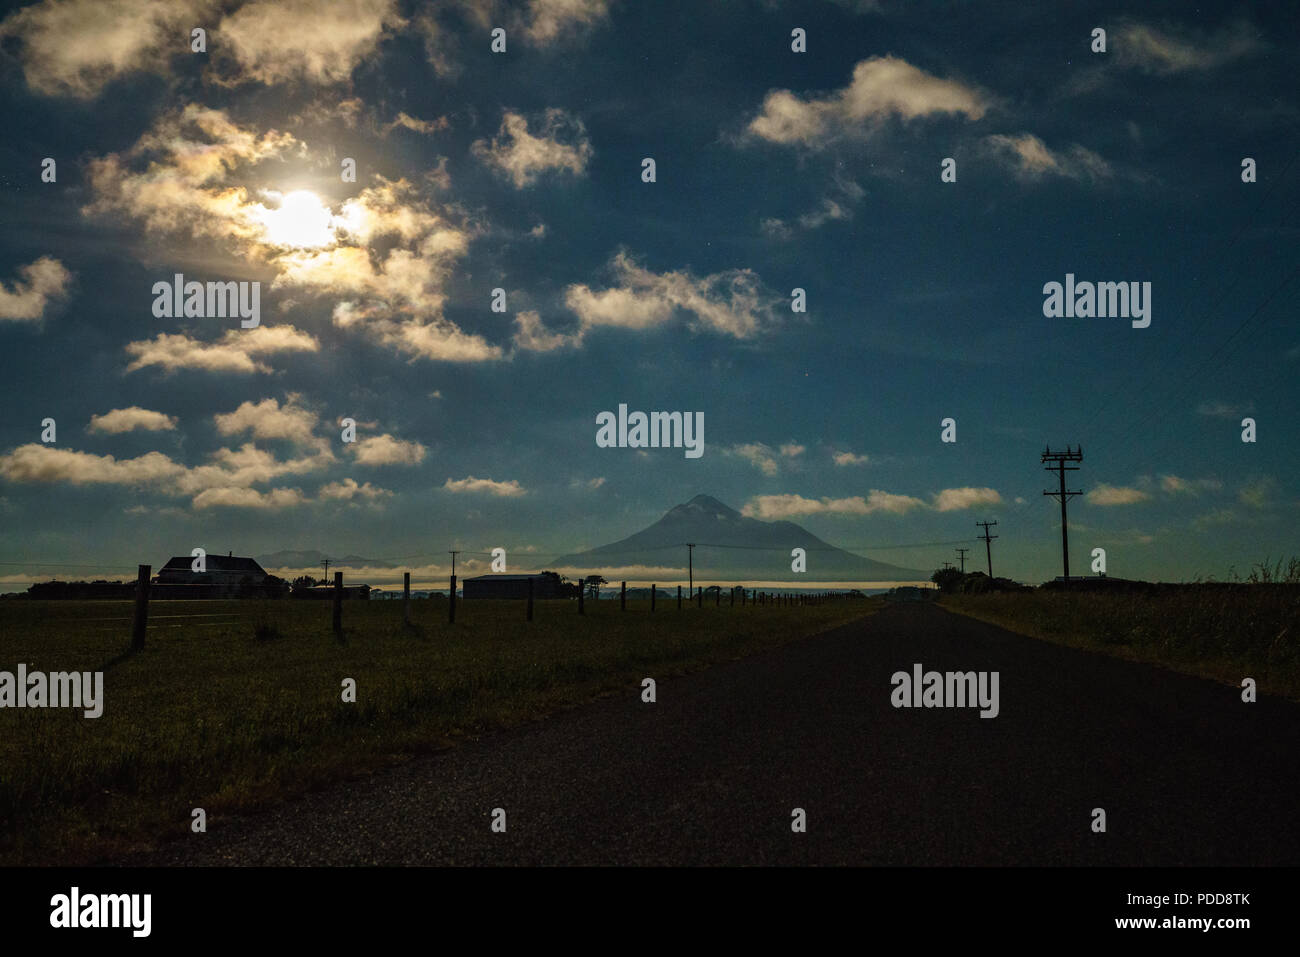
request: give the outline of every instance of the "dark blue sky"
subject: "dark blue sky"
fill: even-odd
[[[1072,572],[1103,546],[1112,576],[1172,579],[1217,575],[1296,551],[1295,424],[1300,337],[1296,330],[1297,22],[1291,4],[1152,4],[656,3],[539,0],[515,4],[120,3],[46,2],[11,10],[0,24],[4,140],[0,145],[0,362],[9,413],[0,420],[0,551],[10,586],[50,575],[37,561],[123,567],[57,570],[62,577],[118,574],[199,547],[248,555],[297,548],[402,560],[437,578],[446,548],[510,548],[513,569],[630,534],[700,492],[761,518],[790,518],[827,540],[904,566],[937,567],[953,550],[892,546],[975,537],[975,520],[997,519],[996,571],[1034,582],[1060,573],[1059,516],[1038,458],[1044,446],[1084,445],[1071,512]],[[155,318],[152,285],[180,271],[188,280],[261,282],[261,328],[245,331],[231,318]],[[703,411],[705,452],[597,448],[595,416],[622,403],[637,411]],[[1044,284],[1076,280],[1152,283],[1151,320],[1044,317]],[[341,418],[356,419],[358,443],[340,441]],[[492,27],[506,28],[506,53],[490,52]],[[790,312],[793,288],[807,290],[807,314]],[[206,29],[206,53],[189,52],[192,28]],[[957,420],[957,442],[940,442],[943,418]],[[807,30],[807,53],[790,51],[794,27]],[[1257,161],[1258,182],[1242,183],[1242,158]],[[1241,442],[1243,417],[1257,421],[1258,441]],[[340,180],[342,158],[356,159],[356,183]],[[57,160],[57,182],[41,182],[43,158]],[[1106,29],[1107,52],[1090,51],[1094,27]],[[655,158],[657,182],[641,181],[642,158]],[[41,443],[44,418],[57,420],[57,441]],[[506,290],[506,312],[491,311],[492,289]],[[939,178],[946,157],[956,159],[956,183]]]

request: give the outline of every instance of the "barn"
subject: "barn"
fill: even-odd
[[[544,572],[536,574],[488,574],[462,580],[463,599],[526,599],[529,594],[529,585],[531,581],[533,598],[540,600],[565,597],[559,574],[551,572]]]

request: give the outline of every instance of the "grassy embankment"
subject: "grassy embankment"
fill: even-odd
[[[1072,592],[1039,590],[1027,593],[956,594],[943,596],[940,604],[952,610],[1032,637],[1137,661],[1158,664],[1180,672],[1225,682],[1238,687],[1246,676],[1256,679],[1259,694],[1283,696],[1300,702],[1300,586],[1289,584],[1207,584],[1161,587],[1148,592]]]
[[[445,600],[412,601],[413,628],[403,626],[400,601],[344,602],[344,640],[332,636],[328,601],[154,602],[146,649],[128,656],[129,622],[91,621],[130,614],[130,602],[0,602],[0,670],[14,672],[21,661],[32,671],[105,671],[103,716],[92,720],[71,709],[0,709],[0,863],[83,863],[188,831],[193,807],[205,808],[210,823],[224,812],[248,809],[453,744],[457,738],[525,722],[612,691],[639,696],[641,679],[692,671],[829,629],[879,609],[879,599],[799,607],[687,607],[678,613],[674,596],[649,613],[649,602],[588,601],[580,618],[574,602],[537,602],[535,622],[525,623],[523,602],[459,601],[457,624],[447,624]],[[356,704],[341,701],[344,678],[356,679]],[[217,615],[191,622],[164,615]],[[223,624],[220,613],[246,616]]]

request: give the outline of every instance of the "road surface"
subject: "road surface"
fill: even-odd
[[[1246,705],[1233,687],[1028,639],[927,604],[900,604],[828,633],[695,674],[659,681],[656,704],[642,703],[639,684],[580,708],[311,794],[260,815],[210,819],[208,830],[121,863],[160,865],[556,864],[715,865],[1217,865],[1300,864],[1296,808],[1300,707],[1268,696]],[[894,708],[890,675],[918,663],[927,670],[999,672],[999,715],[985,720],[971,708]],[[1093,808],[1105,809],[1106,833],[1093,833]],[[505,834],[491,830],[493,808],[505,810]],[[806,811],[806,833],[791,830],[795,807]]]

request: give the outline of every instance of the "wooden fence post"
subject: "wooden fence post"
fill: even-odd
[[[656,593],[657,585],[652,583],[651,600],[651,612],[655,612],[656,598]]]
[[[735,587],[731,588],[730,602],[730,606],[734,607],[735,603]]]
[[[621,611],[626,611],[626,581],[621,582],[620,601],[620,605]]]
[[[449,623],[455,623],[456,605],[456,577],[453,573],[450,577],[449,608]]]
[[[578,599],[578,615],[585,615],[584,599],[585,587],[585,582],[579,582]]]
[[[715,598],[715,607],[720,607],[721,588],[719,585]]]
[[[681,587],[679,584],[677,587],[677,605],[679,611],[682,607],[682,592]]]
[[[533,621],[534,607],[534,580],[531,576],[528,578],[527,595],[526,620],[529,622]]]
[[[336,637],[342,634],[342,609],[343,587],[343,573],[336,571],[334,575],[333,592],[333,630]]]
[[[142,650],[145,646],[150,586],[151,565],[140,564],[138,568],[138,574],[136,586],[134,615],[132,630],[132,650]],[[26,695],[26,690],[22,689],[21,693]]]
[[[410,602],[410,573],[405,571],[404,576],[403,607],[403,614],[404,624],[409,626],[410,622],[409,604]]]
[[[696,602],[697,600],[697,607],[702,608],[702,595],[703,589],[701,585],[697,589]]]

